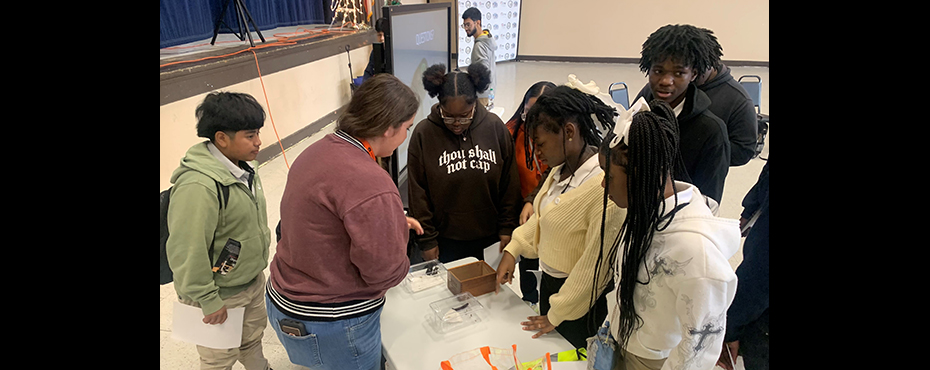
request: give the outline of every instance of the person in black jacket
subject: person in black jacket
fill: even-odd
[[[418,220],[424,231],[418,238],[417,243],[425,260],[438,259],[443,263],[471,256],[483,260],[483,249],[499,241],[504,247],[509,243],[513,230],[517,227],[521,203],[520,184],[514,157],[514,144],[508,129],[497,115],[490,113],[482,104],[477,104],[477,93],[486,90],[490,83],[490,72],[483,64],[470,64],[466,73],[458,70],[446,73],[446,65],[438,64],[429,67],[423,74],[423,84],[430,97],[438,97],[439,102],[433,106],[429,115],[417,124],[411,136],[408,151],[409,215]]]
[[[687,35],[694,37],[693,41],[706,45],[702,50],[710,65],[706,71],[698,74],[693,83],[697,88],[705,93],[711,101],[709,110],[725,122],[727,129],[730,146],[730,166],[740,166],[749,162],[754,156],[757,142],[758,122],[753,101],[746,91],[733,77],[729,68],[719,60],[722,55],[722,48],[711,30],[686,26],[680,27],[689,29]],[[649,84],[645,84],[638,96],[644,96],[652,92]]]
[[[741,215],[740,224],[746,239],[743,246],[743,260],[737,268],[738,287],[733,301],[727,312],[727,326],[724,338],[724,348],[717,365],[728,370],[732,370],[737,356],[742,354],[746,370],[768,370],[769,336],[768,324],[769,306],[769,163],[766,162],[757,182],[746,195],[742,203],[744,209]],[[730,353],[729,359],[724,355]]]
[[[377,54],[374,52],[374,48],[379,47],[383,47],[384,41],[384,26],[385,18],[379,18],[375,23],[374,27],[378,37],[378,45],[372,43],[373,50],[370,54],[368,63],[364,71],[363,76],[366,80],[376,74],[385,72],[382,70],[378,70],[375,66],[383,66],[384,60],[376,61],[375,58]],[[383,58],[383,54],[379,55]]]
[[[643,45],[639,67],[648,77],[650,90],[637,95],[636,99],[643,97],[648,101],[659,99],[669,104],[677,116],[679,127],[681,157],[687,173],[679,176],[676,180],[688,182],[698,187],[702,193],[720,203],[730,162],[730,145],[726,124],[710,111],[711,101],[706,94],[693,84],[698,74],[713,65],[715,59],[705,44],[692,41],[703,32],[692,26],[668,25],[660,28],[649,36]]]

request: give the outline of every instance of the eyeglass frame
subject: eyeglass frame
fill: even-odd
[[[439,108],[440,112],[440,117],[446,125],[453,125],[457,122],[459,122],[461,126],[466,126],[471,124],[474,118],[476,110],[477,104],[475,104],[472,111],[471,116],[466,118],[452,117],[445,117],[440,104]]]

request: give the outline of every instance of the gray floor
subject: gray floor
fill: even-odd
[[[594,80],[602,90],[606,91],[609,83],[621,81],[627,84],[633,96],[647,81],[636,65],[534,62],[508,62],[498,64],[497,69],[499,85],[496,89],[496,107],[504,107],[504,121],[513,113],[514,104],[520,100],[528,87],[537,81],[547,80],[560,84],[566,83],[568,74],[574,74],[583,82]],[[171,338],[172,306],[176,298],[172,283],[160,287],[160,369],[198,369],[198,355],[194,346]],[[756,181],[765,161],[757,157],[744,166],[731,167],[727,179],[720,211],[722,217],[738,219],[742,209],[740,204],[744,196]],[[268,214],[269,226],[273,229],[279,217],[279,205],[286,179],[287,168],[282,155],[258,167],[258,173],[262,178],[268,203]],[[265,355],[276,370],[306,369],[290,363],[286,353],[277,339],[271,326],[266,329],[263,341]],[[762,79],[763,85],[761,111],[768,114],[768,68],[756,67],[732,67],[733,75],[737,78],[742,75],[759,75]],[[287,149],[287,157],[290,162],[305,148],[327,133],[332,132],[332,124],[319,133]],[[730,261],[734,270],[742,260],[742,248]],[[768,158],[769,145],[767,141],[761,158]],[[512,286],[519,293],[518,276]],[[276,250],[273,243],[270,247],[272,258]],[[232,369],[245,369],[238,362]]]

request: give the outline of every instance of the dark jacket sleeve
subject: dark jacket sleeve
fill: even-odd
[[[729,342],[740,339],[743,329],[748,325],[759,319],[769,307],[769,223],[768,200],[768,168],[767,163],[762,175],[753,189],[757,193],[753,198],[760,198],[759,207],[760,215],[755,224],[750,230],[744,244],[743,251],[744,258],[736,271],[738,282],[737,292],[727,314],[727,331],[725,337],[725,341]]]
[[[422,137],[418,131],[414,130],[408,148],[407,172],[409,216],[415,218],[421,225],[424,231],[423,235],[418,235],[417,244],[421,250],[428,250],[438,246],[438,232],[433,222],[433,213],[434,209],[428,189],[425,171],[421,158],[422,150]],[[430,123],[423,121],[419,125]]]
[[[731,149],[730,166],[737,166],[743,165],[749,162],[755,154],[755,149],[757,141],[758,127],[758,121],[755,109],[751,100],[742,99],[736,104],[726,122]]]
[[[520,193],[520,181],[518,172],[515,161],[514,147],[513,140],[505,126],[498,119],[489,123],[501,125],[501,137],[499,140],[503,159],[504,159],[498,193],[500,198],[498,202],[498,231],[499,235],[511,235],[514,229],[519,226],[519,214],[522,209],[522,205]]]
[[[751,188],[742,201],[742,205],[744,209],[741,214],[742,218],[750,219],[756,211],[760,209],[763,201],[767,201],[768,191],[768,173],[769,165],[767,161],[760,174],[756,184]]]
[[[374,67],[375,63],[374,62],[374,52],[373,52],[369,54],[369,60],[367,65],[364,71],[363,76],[366,79],[373,76],[375,74]]]
[[[712,198],[720,204],[721,202],[726,177],[728,173],[730,153],[729,146],[729,142],[724,130],[707,137],[707,141],[700,153],[700,157],[694,173],[690,174],[693,184],[698,186],[701,193]],[[707,125],[719,125],[725,127],[720,119],[710,114],[702,114],[695,119],[713,121],[716,123],[704,123]]]

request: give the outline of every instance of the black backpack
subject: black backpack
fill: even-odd
[[[173,273],[168,264],[166,248],[166,244],[169,234],[167,223],[167,217],[168,209],[172,187],[160,193],[160,285],[164,285],[173,281]],[[221,210],[228,204],[229,192],[229,187],[216,182],[218,198]],[[209,254],[212,266],[213,247],[212,242],[209,249]]]

